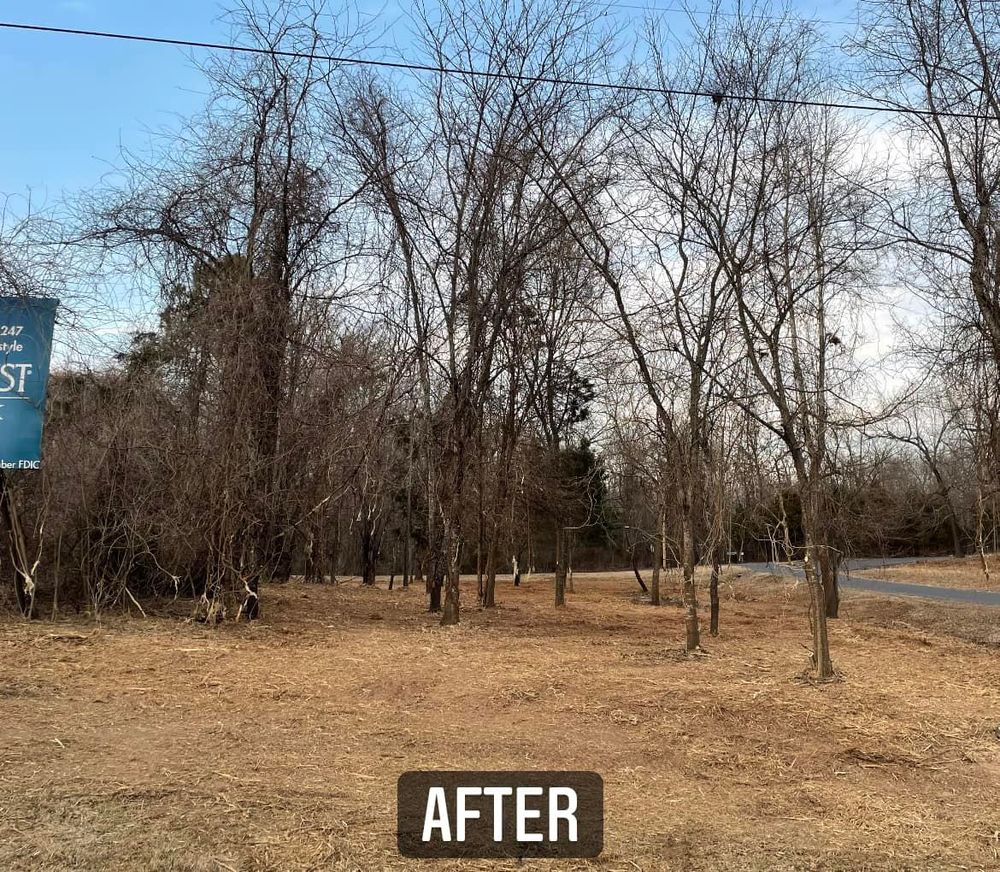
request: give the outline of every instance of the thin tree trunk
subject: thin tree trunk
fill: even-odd
[[[486,597],[484,576],[485,526],[483,496],[484,477],[482,460],[480,460],[479,468],[478,497],[477,535],[476,558],[477,596],[479,604],[484,606]],[[478,448],[481,457],[482,447]]]
[[[477,545],[476,567],[477,589],[477,600],[481,606],[485,603],[485,580],[486,576],[481,543]]]
[[[681,493],[682,509],[682,536],[683,558],[683,599],[685,611],[686,651],[691,652],[700,649],[700,636],[695,579],[695,549],[693,523],[693,508],[690,494],[685,487]]]
[[[378,544],[374,524],[371,519],[366,517],[363,521],[361,536],[362,581],[364,586],[374,586],[375,582]]]
[[[649,590],[642,577],[638,565],[638,559],[636,553],[636,546],[634,543],[631,550],[631,565],[636,579],[643,593],[649,594]]]
[[[977,486],[977,516],[976,543],[977,553],[980,559],[986,586],[989,587],[991,582],[991,573],[985,545],[984,523],[985,515],[984,502],[985,504],[982,481],[981,480]]]
[[[568,538],[567,577],[567,593],[575,593],[574,586],[573,553],[574,555],[574,535],[571,533]]]
[[[556,530],[556,549],[555,580],[555,606],[560,607],[565,606],[566,580],[566,570],[563,560],[563,545],[564,533],[560,522]]]
[[[55,564],[53,598],[52,615],[53,622],[57,617],[58,613],[58,605],[61,569],[62,533],[60,533],[57,540]]]
[[[444,585],[444,577],[446,562],[443,543],[439,540],[435,541],[428,541],[427,548],[421,568],[422,573],[425,579],[425,584],[429,605],[427,610],[431,613],[440,613],[442,609],[442,597]]]
[[[312,583],[317,581],[316,574],[316,559],[315,561],[316,544],[314,530],[310,527],[305,536],[303,560],[303,581],[306,583]]]
[[[778,492],[779,503],[781,514],[781,519],[780,524],[782,528],[783,536],[783,546],[786,558],[786,562],[791,563],[794,555],[794,551],[790,536],[790,532],[785,505],[784,499],[780,486]]]
[[[335,584],[339,583],[337,575],[339,566],[341,529],[341,520],[339,510],[334,520],[332,541],[329,541],[328,535],[324,534],[325,546],[324,561],[328,564],[330,583]],[[324,578],[327,574],[325,567],[323,571]]]
[[[827,622],[826,596],[820,575],[816,534],[819,513],[818,498],[815,492],[813,482],[805,481],[805,486],[800,490],[803,509],[803,523],[805,538],[805,553],[804,570],[810,597],[810,621],[813,638],[813,663],[819,680],[829,680],[835,677],[830,652]]]
[[[818,550],[819,564],[824,595],[826,617],[830,619],[837,619],[839,615],[839,606],[840,602],[838,574],[839,564],[839,555],[826,545]]]
[[[441,609],[441,626],[447,626],[457,625],[459,621],[459,599],[460,595],[459,580],[459,541],[454,529],[448,528],[445,538],[446,548],[446,570],[444,596]]]
[[[432,570],[428,573],[426,583],[429,600],[429,606],[428,611],[431,613],[438,613],[442,612],[443,573],[439,567],[437,560],[435,560]]]
[[[720,611],[719,588],[719,583],[721,567],[719,557],[718,548],[714,548],[713,552],[712,569],[709,589],[710,599],[710,634],[714,637],[719,635],[719,615]]]
[[[483,603],[484,608],[495,608],[496,573],[497,559],[498,552],[497,531],[494,524],[494,529],[487,550],[486,575]]]
[[[404,589],[410,585],[412,570],[412,496],[415,429],[415,413],[411,417],[408,450],[407,482],[406,493],[406,508],[404,528],[403,559],[403,570],[402,585]]]
[[[651,590],[651,605],[656,606],[661,606],[661,588],[660,586],[661,574],[663,568],[662,561],[662,544],[660,538],[660,534],[665,524],[664,512],[662,506],[658,516],[658,532],[653,538],[653,566]]]

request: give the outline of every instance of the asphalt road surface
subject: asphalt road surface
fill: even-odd
[[[892,596],[905,596],[1000,607],[1000,591],[974,590],[916,584],[899,581],[890,582],[852,576],[852,572],[884,566],[896,565],[947,558],[863,558],[844,561],[838,576],[839,583],[842,588]],[[761,563],[746,563],[741,565],[756,572],[805,578],[802,568],[783,564]]]

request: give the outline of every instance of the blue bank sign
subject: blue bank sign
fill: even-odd
[[[18,297],[0,299],[0,469],[37,469],[40,465],[42,432],[51,353],[53,328],[58,301],[51,299]]]

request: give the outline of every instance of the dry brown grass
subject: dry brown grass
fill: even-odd
[[[968,589],[1000,590],[1000,555],[988,554],[987,559],[990,568],[991,580],[987,583],[983,570],[981,559],[977,555],[963,558],[887,566],[851,573],[855,575],[889,581],[898,581],[926,585]]]
[[[725,590],[722,638],[705,640],[708,656],[690,660],[680,653],[683,630],[681,610],[637,601],[634,581],[623,575],[578,576],[569,607],[555,611],[547,578],[517,590],[503,584],[497,611],[465,610],[461,627],[443,630],[423,610],[423,591],[293,585],[265,590],[263,622],[212,629],[171,619],[23,625],[8,619],[0,628],[0,870],[253,870],[516,869],[514,862],[405,862],[394,850],[394,781],[407,768],[594,769],[606,779],[606,851],[598,861],[534,864],[545,869],[666,870],[997,869],[1000,865],[1000,659],[996,650],[898,619],[885,601],[845,594],[844,618],[832,624],[832,647],[842,681],[820,687],[803,680],[808,632],[801,588],[743,577]]]

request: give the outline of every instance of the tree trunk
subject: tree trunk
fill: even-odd
[[[719,621],[720,603],[718,590],[719,586],[720,571],[721,571],[718,549],[716,548],[713,554],[712,570],[709,589],[710,597],[710,634],[714,637],[718,636],[719,632]]]
[[[484,516],[482,501],[482,474],[480,478],[479,502],[476,556],[477,598],[480,605],[484,605],[486,597],[485,584],[485,578],[484,553],[486,549],[484,540],[485,532]]]
[[[429,600],[428,612],[433,613],[442,613],[442,597],[444,582],[444,561],[440,544],[432,544],[428,547],[432,550],[425,558],[425,563],[428,559],[430,564],[426,569],[426,589]]]
[[[334,519],[332,538],[328,533],[324,533],[324,557],[325,567],[320,571],[324,579],[329,576],[331,584],[336,584],[338,580],[337,575],[339,567],[339,561],[341,545],[341,523],[339,510]]]
[[[779,486],[778,491],[779,506],[781,514],[780,525],[783,535],[783,547],[785,552],[786,562],[791,563],[794,555],[794,550],[792,545],[784,498],[781,488]],[[776,559],[775,563],[781,562]]]
[[[496,579],[496,568],[498,548],[497,541],[496,530],[495,530],[488,546],[487,555],[485,588],[483,598],[483,608],[494,608],[496,604],[495,601]]]
[[[567,550],[568,554],[567,559],[567,590],[570,594],[575,593],[574,586],[573,555],[573,537],[571,534],[568,540],[568,546]]]
[[[807,539],[805,562],[804,566],[807,584],[810,595],[810,620],[813,638],[813,664],[817,671],[817,677],[821,680],[829,680],[835,675],[830,654],[826,614],[826,603],[824,591],[821,581],[817,576],[816,565],[816,547]]]
[[[665,519],[662,507],[658,516],[658,529],[657,534],[653,538],[653,567],[651,591],[651,605],[656,606],[661,606],[661,594],[660,583],[663,566],[662,556],[663,550],[660,536],[665,525]]]
[[[566,569],[561,565],[557,564],[555,571],[555,606],[560,607],[565,606],[566,580]]]
[[[303,561],[303,579],[305,583],[313,583],[317,581],[316,572],[317,561],[316,560],[316,549],[317,545],[314,530],[310,527],[305,537]]]
[[[556,554],[555,577],[555,606],[560,607],[565,606],[566,580],[566,570],[563,561],[563,532],[561,524],[557,526],[556,535]]]
[[[407,589],[411,581],[412,567],[412,516],[413,512],[412,497],[414,427],[411,418],[411,425],[408,452],[409,452],[407,473],[406,506],[404,529],[402,587]]]
[[[826,618],[835,619],[839,617],[839,602],[840,604],[838,573],[839,569],[839,555],[827,546],[818,549],[819,565],[823,589]]]
[[[429,607],[428,611],[431,613],[440,613],[442,610],[442,596],[443,582],[442,577],[435,572],[428,576],[427,583],[427,589],[429,597]]]
[[[819,526],[819,496],[815,491],[814,483],[801,475],[800,480],[800,494],[803,511],[803,524],[805,539],[805,553],[804,570],[810,597],[810,621],[813,639],[813,651],[812,660],[819,680],[824,681],[834,678],[834,671],[830,653],[827,620],[827,600],[820,572],[821,562],[818,558],[818,552],[826,549],[818,549],[816,532]]]
[[[249,621],[257,620],[260,616],[259,583],[259,579],[254,576],[244,583],[246,596],[239,610],[239,614]]]
[[[374,586],[375,582],[378,546],[374,526],[371,520],[366,518],[363,522],[361,537],[362,582],[366,586]]]
[[[681,494],[682,508],[682,535],[683,559],[683,598],[685,610],[686,651],[690,652],[700,649],[700,635],[695,580],[695,549],[693,523],[693,509],[690,494],[685,487]]]
[[[269,581],[277,583],[286,583],[290,580],[293,567],[292,538],[286,530],[278,534],[278,540],[275,549]]]
[[[56,620],[58,613],[59,592],[61,569],[62,535],[61,532],[57,540],[55,562],[55,569],[53,581],[53,592],[52,621]]]
[[[447,626],[457,625],[459,621],[459,599],[460,595],[459,582],[459,541],[453,530],[448,530],[445,539],[447,545],[446,554],[446,564],[447,568],[444,595],[441,611],[441,626]]]
[[[459,624],[459,583],[457,571],[448,573],[448,581],[444,591],[444,600],[441,609],[441,620],[440,622],[442,626],[450,626]]]
[[[636,553],[636,548],[634,543],[631,550],[631,563],[633,572],[642,592],[648,594],[649,590],[642,577],[638,565],[638,559]]]

